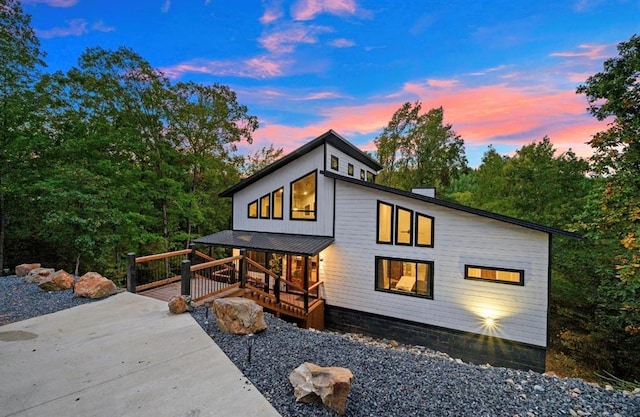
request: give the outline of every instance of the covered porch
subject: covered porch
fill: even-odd
[[[323,260],[320,253],[333,243],[333,237],[229,230],[226,230],[196,239],[193,243],[199,246],[203,245],[213,249],[218,248],[230,249],[232,257],[241,259],[238,265],[239,290],[233,295],[240,295],[254,300],[276,315],[296,321],[303,327],[313,327],[319,329],[324,328],[324,303],[322,291],[321,269]]]

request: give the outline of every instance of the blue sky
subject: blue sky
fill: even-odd
[[[422,101],[424,111],[443,105],[446,120],[464,140],[470,165],[477,166],[490,143],[504,155],[547,135],[560,152],[570,148],[583,157],[591,154],[587,142],[594,133],[607,127],[587,114],[585,97],[574,94],[577,86],[602,68],[603,60],[616,55],[616,44],[640,33],[640,0],[507,1],[415,0],[381,1],[359,0],[232,1],[202,0],[23,0],[23,7],[41,41],[49,71],[70,69],[87,47],[97,46],[112,49],[129,46],[174,81],[187,80],[228,85],[261,123],[252,146],[240,146],[241,152],[252,151],[271,144],[289,151],[332,128],[363,149],[374,150],[373,141],[403,102]]]

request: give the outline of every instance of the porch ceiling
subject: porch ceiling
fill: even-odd
[[[314,256],[333,243],[334,238],[325,236],[305,235],[259,232],[230,230],[226,230],[194,240],[194,243],[220,247],[243,248],[254,250],[268,252],[273,252],[297,255]]]

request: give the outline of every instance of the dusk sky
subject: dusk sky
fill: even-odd
[[[640,33],[640,0],[505,1],[417,0],[389,1],[357,0],[234,1],[204,0],[23,0],[24,11],[32,16],[32,24],[47,55],[48,70],[69,70],[87,47],[100,46],[111,50],[127,45],[174,81],[227,84],[260,123],[251,147],[241,146],[242,153],[272,144],[288,152],[332,128],[361,149],[375,151],[373,141],[403,102],[422,101],[424,111],[443,106],[446,120],[464,140],[470,166],[477,166],[490,143],[504,155],[547,135],[560,152],[571,148],[580,156],[591,155],[586,143],[594,133],[607,127],[586,112],[587,100],[574,91],[588,76],[602,70],[604,60],[617,54],[616,44]]]

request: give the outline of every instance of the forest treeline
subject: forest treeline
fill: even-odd
[[[133,50],[123,47],[116,50],[89,48],[79,58],[77,64],[67,71],[47,72],[44,52],[18,0],[0,0],[0,265],[5,269],[23,262],[36,261],[79,273],[94,269],[114,278],[124,277],[127,251],[148,254],[183,248],[194,238],[229,228],[231,201],[218,198],[218,193],[281,156],[282,150],[270,146],[240,156],[236,145],[251,142],[259,121],[226,85],[173,82]],[[444,119],[444,108],[423,111],[421,102],[403,104],[376,139],[376,157],[384,168],[376,181],[396,187],[436,186],[440,198],[580,233],[584,239],[554,238],[551,305],[551,345],[594,369],[629,379],[640,379],[640,260],[638,236],[640,232],[640,77],[640,38],[635,36],[618,46],[619,56],[605,61],[603,70],[586,80],[576,92],[585,96],[592,116],[610,122],[608,129],[584,140],[592,145],[594,157],[585,161],[570,151],[558,153],[549,137],[537,138],[507,157],[489,146],[478,168],[468,167],[463,140]]]

